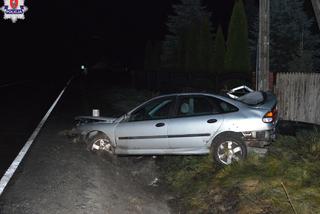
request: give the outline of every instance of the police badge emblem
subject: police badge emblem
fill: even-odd
[[[24,0],[4,0],[4,5],[1,9],[4,13],[4,19],[12,19],[10,20],[14,23],[19,19],[25,19],[24,14],[27,10],[28,9],[24,4]]]

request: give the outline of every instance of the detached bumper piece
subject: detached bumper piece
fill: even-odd
[[[276,137],[275,130],[269,130],[265,131],[261,131],[245,132],[241,133],[243,134],[243,139],[246,143],[247,146],[251,147],[255,147],[262,148],[268,145],[273,141],[274,141]]]

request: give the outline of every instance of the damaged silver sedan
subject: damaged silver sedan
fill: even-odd
[[[75,135],[89,145],[89,150],[103,150],[116,155],[189,155],[210,154],[218,164],[227,165],[245,158],[247,154],[248,147],[263,147],[271,142],[275,135],[275,128],[277,121],[276,99],[273,93],[253,91],[245,87],[241,87],[229,92],[227,96],[204,93],[182,93],[159,96],[143,103],[119,118],[112,118],[89,116],[81,116],[76,118]],[[236,96],[237,91],[248,90],[245,95]]]

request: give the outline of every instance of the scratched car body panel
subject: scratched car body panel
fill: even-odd
[[[262,147],[268,144],[274,137],[274,132],[277,121],[276,104],[276,99],[274,95],[268,92],[263,92],[249,91],[246,95],[238,97],[231,93],[226,96],[204,93],[181,93],[165,95],[157,97],[143,103],[126,114],[118,118],[92,117],[86,116],[76,117],[77,124],[75,128],[75,133],[85,141],[89,141],[96,135],[105,136],[93,143],[102,142],[109,143],[112,148],[113,153],[121,155],[145,155],[178,154],[182,155],[201,154],[207,154],[211,151],[216,153],[215,159],[224,158],[220,163],[229,165],[232,161],[242,159],[246,154],[247,146],[255,146]],[[236,154],[241,152],[240,156],[236,158]],[[250,100],[250,104],[245,102]],[[219,144],[218,147],[213,144]],[[96,146],[91,148],[100,148]]]

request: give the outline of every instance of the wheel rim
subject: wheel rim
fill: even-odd
[[[98,139],[94,141],[91,148],[92,151],[99,151],[97,150],[106,151],[112,153],[112,147],[110,143],[111,142],[106,139]]]
[[[223,164],[228,165],[236,161],[239,161],[243,156],[243,152],[241,147],[237,142],[233,141],[226,141],[222,143],[221,143],[219,147],[218,148],[218,158]]]

